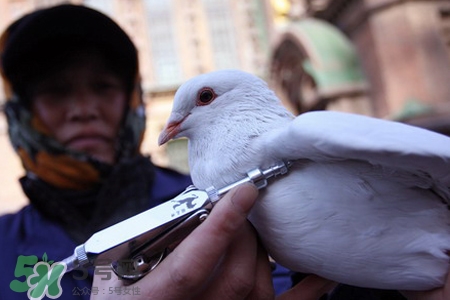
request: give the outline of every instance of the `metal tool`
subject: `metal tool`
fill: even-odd
[[[117,275],[123,279],[137,280],[153,270],[185,237],[207,218],[215,202],[219,200],[230,190],[236,186],[249,182],[255,184],[259,190],[267,186],[269,178],[288,173],[291,162],[281,162],[265,170],[255,169],[248,172],[246,177],[219,189],[212,187],[205,190],[199,190],[193,186],[189,186],[180,194],[174,198],[162,204],[123,221],[96,233],[83,244],[76,247],[73,255],[63,260],[67,267],[67,272],[77,269],[100,265],[110,264]]]

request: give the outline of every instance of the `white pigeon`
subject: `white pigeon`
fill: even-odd
[[[183,84],[176,93],[171,114],[164,130],[159,137],[159,143],[163,144],[173,138],[188,137],[189,164],[194,185],[201,189],[213,186],[219,188],[244,177],[249,170],[268,167],[282,160],[295,161],[288,174],[277,178],[262,191],[249,217],[259,234],[270,255],[282,265],[294,271],[312,273],[338,282],[361,287],[404,290],[426,290],[443,285],[448,270],[450,250],[450,212],[447,206],[450,201],[450,138],[427,130],[399,123],[359,115],[326,111],[305,113],[297,117],[288,112],[264,81],[250,74],[236,70],[223,70],[197,76]]]

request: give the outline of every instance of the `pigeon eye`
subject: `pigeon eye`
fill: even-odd
[[[207,105],[213,101],[216,97],[216,95],[212,89],[210,88],[205,88],[199,91],[197,98],[197,105],[201,106],[203,105]]]

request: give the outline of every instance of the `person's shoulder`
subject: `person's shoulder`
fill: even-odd
[[[191,184],[191,180],[189,175],[187,174],[181,173],[173,169],[159,166],[155,165],[156,172],[160,177],[161,178],[168,180],[174,180],[178,182],[181,180],[181,181],[185,181],[185,183]]]
[[[19,227],[25,222],[30,219],[36,218],[36,212],[31,205],[26,205],[18,211],[13,213],[8,213],[0,216],[0,234],[6,233],[10,233]]]
[[[192,184],[190,176],[186,174],[181,173],[169,168],[159,167],[161,166],[155,166],[156,173],[155,178],[153,185],[152,193],[154,198],[165,199],[171,198],[177,195],[183,191],[186,187]]]
[[[14,240],[18,240],[42,234],[42,231],[54,233],[53,227],[58,227],[52,221],[48,219],[37,210],[32,204],[29,204],[24,207],[15,213],[11,213],[0,216],[0,236],[5,239]]]
[[[185,187],[192,184],[192,181],[189,175],[181,173],[173,169],[159,166],[155,165],[156,174],[155,179],[155,183],[158,184],[169,185],[176,188],[177,189],[179,188],[176,187],[181,186]]]
[[[27,272],[33,272],[33,265],[41,259],[45,261],[44,257],[48,257],[50,261],[58,261],[72,253],[76,244],[64,233],[63,229],[58,226],[47,219],[32,205],[28,205],[18,211],[0,216],[0,234],[2,238],[0,245],[0,257],[2,257],[2,276],[0,276],[0,287],[8,287],[3,289],[1,299],[25,299],[27,286],[25,276]],[[70,292],[74,286],[72,277],[64,276],[61,283],[66,291],[60,299],[75,299]],[[26,289],[22,292],[18,291],[9,287],[13,281],[17,289],[21,290]],[[77,288],[81,286],[86,281],[76,280]]]
[[[17,247],[26,236],[28,236],[29,229],[33,227],[34,221],[37,217],[35,211],[31,205],[27,205],[18,211],[14,213],[10,213],[0,216],[0,235],[5,247],[0,247],[0,254],[5,256],[5,254],[10,252]]]

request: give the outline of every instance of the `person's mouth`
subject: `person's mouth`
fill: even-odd
[[[80,150],[82,151],[84,150],[96,148],[102,146],[106,144],[111,144],[111,140],[106,137],[102,135],[96,134],[87,134],[85,135],[78,135],[66,141],[65,145],[69,148],[76,150]]]

